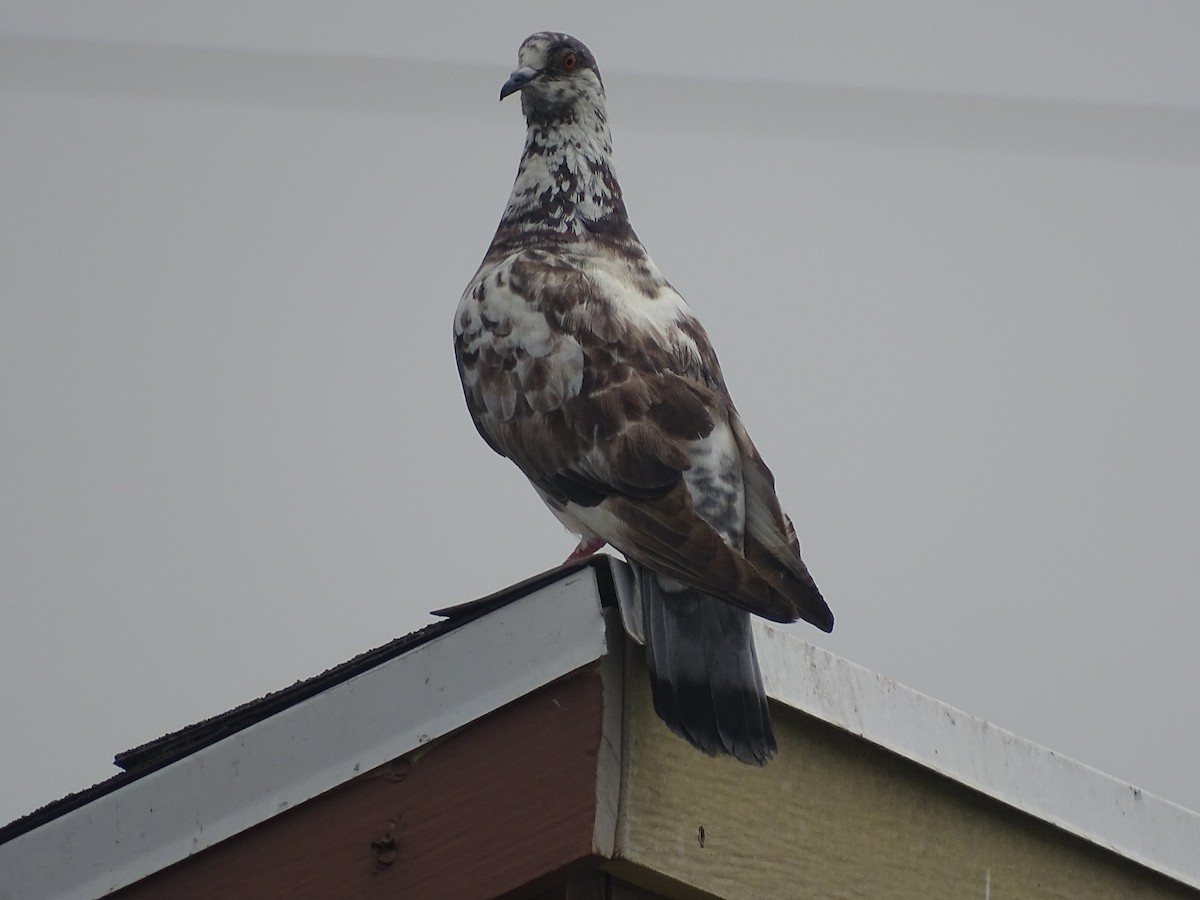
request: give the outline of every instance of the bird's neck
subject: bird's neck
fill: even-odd
[[[525,146],[516,180],[493,242],[493,250],[512,250],[545,243],[573,243],[594,238],[619,243],[637,241],[629,222],[612,163],[611,138],[604,107],[578,103],[569,116],[544,119],[529,116]]]

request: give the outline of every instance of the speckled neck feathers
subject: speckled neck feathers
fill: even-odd
[[[594,238],[620,245],[640,245],[630,225],[612,162],[612,145],[602,86],[597,83],[593,89],[576,93],[565,92],[555,104],[536,104],[522,97],[527,125],[526,142],[513,189],[492,244],[492,253],[504,253],[538,244],[574,242]]]

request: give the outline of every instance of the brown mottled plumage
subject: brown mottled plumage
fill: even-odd
[[[581,549],[611,543],[635,565],[646,611],[647,649],[659,712],[670,727],[708,753],[729,753],[747,762],[763,763],[775,748],[746,611],[783,623],[802,618],[827,631],[833,618],[802,561],[795,533],[775,498],[773,477],[760,457],[729,398],[717,359],[702,327],[656,267],[630,226],[612,164],[603,84],[591,51],[567,35],[540,32],[522,43],[518,67],[500,95],[520,91],[528,127],[525,148],[512,194],[490,248],[463,296],[455,319],[455,344],[466,401],[479,432],[491,447],[517,464],[560,520],[582,537]]]

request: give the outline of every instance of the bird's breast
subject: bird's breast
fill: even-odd
[[[493,265],[484,265],[463,294],[455,321],[455,342],[464,389],[484,418],[494,422],[507,422],[533,413],[554,410],[580,392],[583,383],[584,353],[578,341],[569,333],[555,326],[543,307],[515,285],[512,258]]]

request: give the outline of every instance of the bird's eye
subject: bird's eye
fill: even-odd
[[[560,62],[562,69],[567,72],[573,71],[576,67],[578,63],[578,56],[573,52],[569,51],[563,55]]]

